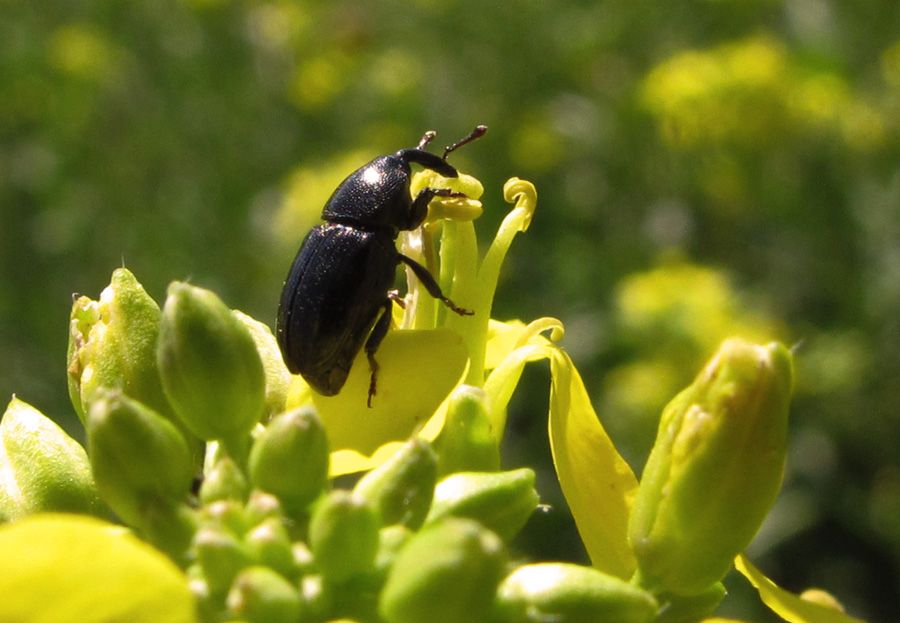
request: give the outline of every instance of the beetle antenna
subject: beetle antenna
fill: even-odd
[[[446,160],[449,154],[460,147],[469,143],[483,136],[487,131],[487,126],[479,124],[466,136],[449,146],[445,148],[442,159]]]
[[[422,137],[417,145],[417,149],[422,150],[435,138],[437,133],[432,130],[428,130]]]

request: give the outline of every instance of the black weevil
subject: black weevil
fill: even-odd
[[[487,126],[479,125],[470,134],[448,147],[440,157],[424,149],[437,133],[428,131],[417,146],[376,158],[352,173],[339,185],[325,205],[322,214],[324,224],[314,227],[304,239],[284,283],[278,313],[276,335],[285,363],[292,374],[300,373],[312,388],[325,395],[336,395],[344,385],[355,357],[364,344],[371,372],[367,403],[369,407],[376,392],[378,365],[374,355],[390,327],[392,299],[389,292],[394,281],[396,268],[402,262],[410,268],[428,292],[458,314],[469,315],[473,312],[458,307],[443,294],[438,284],[426,268],[397,250],[395,241],[400,231],[415,229],[424,221],[430,200],[437,196],[462,196],[447,189],[424,188],[413,200],[410,194],[411,163],[415,163],[446,177],[458,177],[458,171],[445,160],[452,151],[484,135]]]

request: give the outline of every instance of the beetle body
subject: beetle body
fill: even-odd
[[[445,150],[443,157],[425,151],[424,147],[435,133],[427,133],[416,148],[400,150],[396,154],[378,157],[349,175],[334,192],[321,213],[325,224],[314,227],[305,238],[286,278],[278,311],[276,335],[286,365],[293,374],[300,374],[318,393],[335,396],[344,385],[356,354],[365,346],[371,370],[369,406],[376,391],[377,364],[375,354],[390,325],[392,304],[389,294],[398,264],[403,262],[411,268],[429,292],[459,314],[471,313],[458,307],[442,294],[437,283],[426,269],[397,250],[395,241],[400,231],[417,228],[426,218],[428,204],[434,196],[457,195],[445,189],[423,189],[414,200],[410,195],[411,164],[415,163],[447,177],[458,177],[456,169],[446,162],[446,156],[457,147],[481,136],[487,128],[479,126],[471,134]]]

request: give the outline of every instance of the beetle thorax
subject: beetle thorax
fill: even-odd
[[[378,157],[350,174],[334,192],[326,204],[321,217],[327,221],[345,224],[364,229],[390,229],[396,232],[406,228],[410,219],[411,201],[409,186],[410,178],[410,166],[404,160],[394,155]]]

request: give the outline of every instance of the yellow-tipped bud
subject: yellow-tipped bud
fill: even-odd
[[[785,459],[788,409],[792,385],[792,360],[790,352],[781,344],[756,345],[729,338],[694,381],[664,409],[656,441],[643,474],[629,523],[629,538],[638,561],[638,579],[641,585],[657,593],[668,592],[680,595],[699,594],[720,580],[730,568],[732,559],[748,545],[774,501],[781,484]]]

